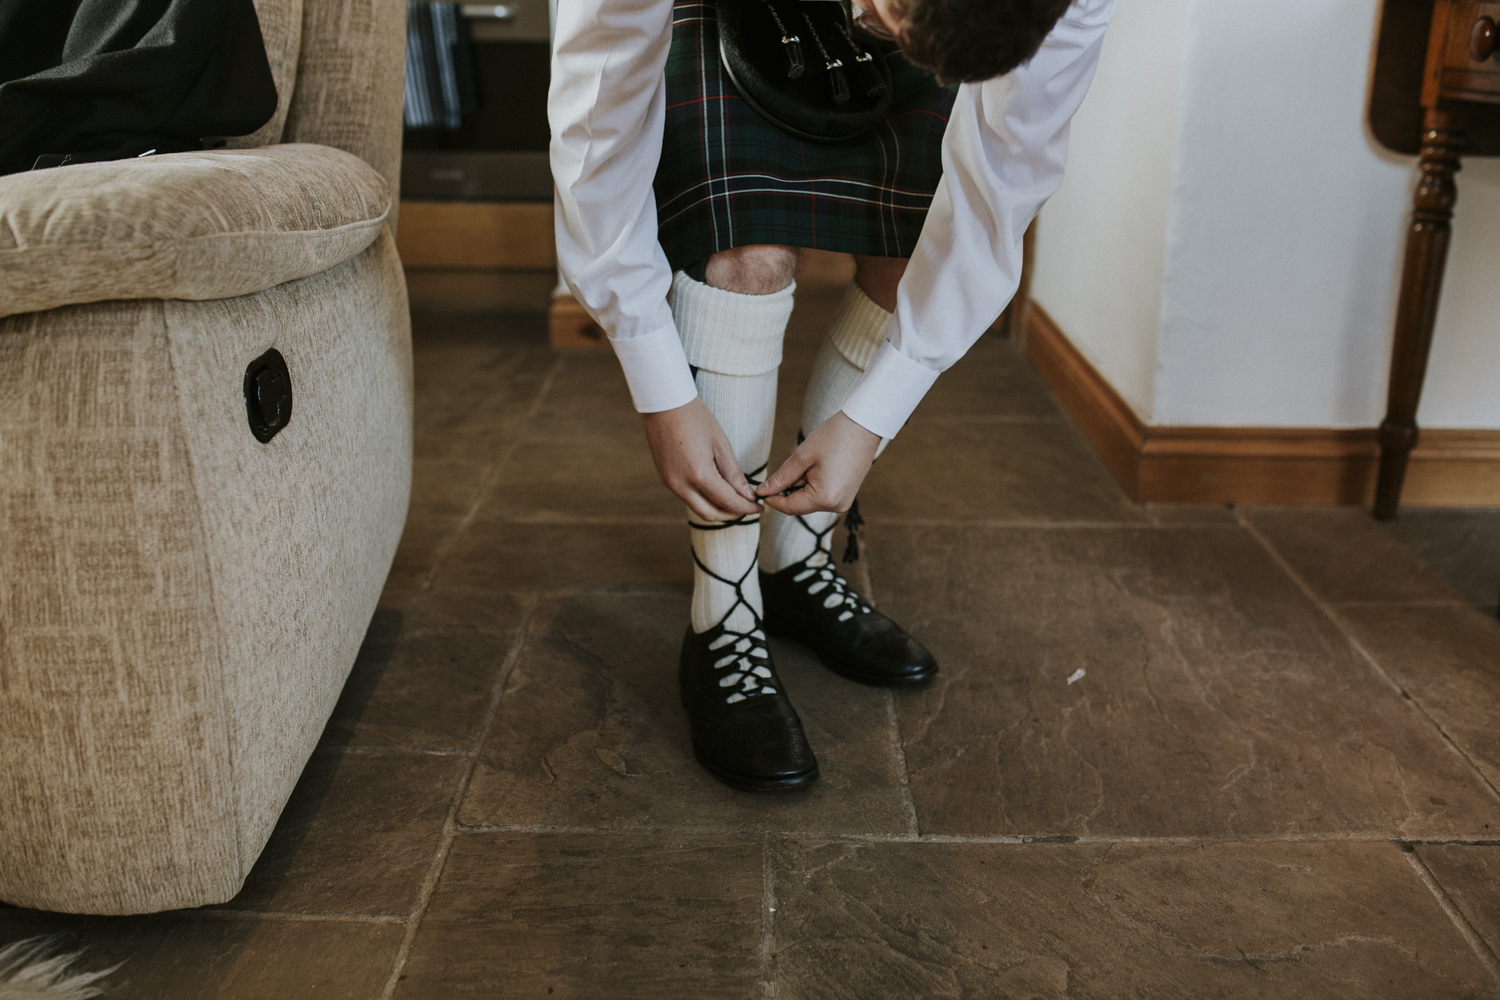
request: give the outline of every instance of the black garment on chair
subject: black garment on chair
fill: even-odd
[[[42,166],[125,158],[150,152],[175,152],[202,148],[201,137],[245,135],[256,130],[275,114],[277,96],[252,0],[0,0],[0,175]]]

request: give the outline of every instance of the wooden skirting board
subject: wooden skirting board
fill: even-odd
[[[397,243],[402,262],[408,268],[525,270],[557,267],[553,225],[553,208],[550,202],[478,202],[402,201]]]
[[[1375,429],[1147,426],[1065,336],[1048,314],[1033,302],[1028,315],[1027,354],[1130,496],[1139,502],[1337,504],[1365,504],[1372,501],[1379,453]],[[1402,503],[1414,506],[1500,506],[1500,431],[1426,429],[1411,457]]]

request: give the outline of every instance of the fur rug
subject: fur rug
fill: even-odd
[[[37,937],[17,942],[0,949],[0,1000],[87,1000],[101,995],[102,991],[92,984],[114,972],[118,966],[103,971],[70,973],[70,967],[82,956],[82,952],[54,954],[56,938]]]

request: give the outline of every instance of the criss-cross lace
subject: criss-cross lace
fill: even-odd
[[[737,598],[717,627],[722,633],[709,644],[709,651],[724,651],[713,663],[713,670],[725,672],[718,682],[722,689],[738,688],[727,695],[726,703],[735,704],[759,695],[776,694],[775,677],[760,616],[743,594],[743,585],[758,568],[753,564],[737,581],[715,574],[694,554],[694,560],[699,569],[714,579],[731,587]],[[747,631],[736,630],[726,625],[729,619],[741,605],[751,613],[751,628]]]
[[[837,526],[837,520],[821,531],[814,529],[802,515],[796,515],[795,520],[816,539],[815,551],[801,563],[801,569],[791,577],[794,583],[806,585],[808,594],[814,596],[823,595],[823,607],[830,611],[840,608],[837,620],[844,623],[858,614],[869,614],[872,610],[837,571],[831,555],[832,533]]]
[[[760,615],[744,594],[743,586],[758,569],[755,562],[736,580],[722,576],[709,569],[693,550],[693,562],[705,575],[730,587],[736,598],[715,627],[723,632],[709,644],[710,651],[724,651],[713,663],[713,670],[725,672],[718,682],[721,688],[734,689],[726,698],[728,704],[737,704],[755,696],[777,694],[775,676]],[[690,528],[703,531],[714,531],[759,523],[759,514],[743,516],[730,521],[704,524],[689,520]],[[741,606],[749,612],[752,624],[748,631],[740,631],[730,628],[727,622]],[[756,477],[765,472],[767,467],[763,466],[746,477],[753,485],[760,485]]]

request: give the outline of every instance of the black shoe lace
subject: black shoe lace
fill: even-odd
[[[821,531],[814,529],[802,515],[796,515],[797,522],[816,539],[815,552],[800,564],[802,568],[791,578],[795,584],[807,584],[807,593],[811,596],[823,595],[823,608],[829,611],[840,609],[836,620],[843,623],[858,614],[869,614],[872,610],[837,571],[831,555],[831,536],[837,525],[837,520]]]
[[[866,523],[860,511],[857,495],[852,501],[844,519],[844,525],[847,529],[846,546],[841,560],[846,564],[860,561],[860,531]],[[805,434],[799,429],[797,440],[799,447],[806,439]],[[804,521],[802,526],[813,533],[822,543],[822,534],[813,531]],[[827,550],[831,556],[831,541]]]
[[[694,550],[692,554],[695,565],[710,577],[732,588],[736,599],[715,627],[722,633],[709,644],[709,651],[725,651],[712,663],[715,671],[729,670],[719,681],[720,688],[739,688],[726,697],[727,704],[736,704],[758,695],[777,694],[776,680],[760,616],[744,595],[743,586],[759,568],[755,562],[736,580],[719,575],[705,565]],[[760,522],[757,514],[744,516],[730,521],[704,524],[689,520],[689,526],[694,530],[714,531]],[[728,620],[742,606],[750,613],[752,624],[748,631],[738,631],[727,626]],[[759,484],[755,477],[765,472],[767,467],[763,466],[746,477],[753,484]]]

